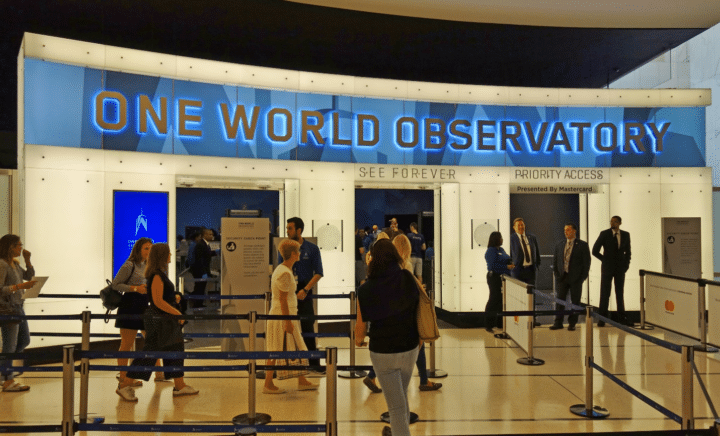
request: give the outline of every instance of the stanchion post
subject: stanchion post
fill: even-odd
[[[441,378],[449,376],[446,371],[436,368],[436,350],[435,341],[431,341],[429,347],[429,368],[426,372],[428,378]],[[432,289],[428,295],[434,306],[434,292]]]
[[[640,269],[640,328],[645,330],[645,271]]]
[[[585,408],[587,416],[592,415],[593,405],[593,369],[590,364],[594,362],[594,342],[593,329],[592,306],[586,306],[586,317],[585,321],[586,325],[586,358],[585,367],[586,377],[585,400]]]
[[[337,347],[328,347],[326,350],[326,411],[326,436],[338,436],[337,421]]]
[[[593,322],[592,316],[593,310],[593,306],[586,306],[586,317],[585,321],[586,339],[586,348],[585,367],[586,371],[585,390],[585,404],[578,404],[570,407],[570,411],[575,414],[587,418],[595,419],[608,417],[609,413],[605,408],[593,405],[593,371],[592,364],[594,363]]]
[[[62,424],[62,436],[70,436],[74,434],[75,430],[75,424],[73,420],[74,414],[74,387],[75,383],[74,378],[74,345],[68,345],[63,347],[63,401]]]
[[[354,367],[356,363],[355,358],[356,353],[355,336],[355,332],[357,309],[357,300],[355,291],[350,291],[350,313],[353,317],[350,321],[350,344],[349,348],[350,354],[350,366]],[[348,371],[339,371],[338,374],[339,377],[352,379],[357,378],[365,377],[366,373],[363,371],[357,371],[352,369]]]
[[[682,393],[682,430],[690,430],[694,429],[693,406],[693,379],[692,364],[694,357],[694,351],[692,346],[682,346],[681,361]]]
[[[248,413],[235,416],[232,422],[236,425],[263,425],[268,423],[271,419],[270,415],[262,413],[256,413],[256,362],[254,358],[250,358],[248,364]],[[251,311],[249,314],[249,337],[248,344],[249,352],[253,353],[255,350],[257,312]]]
[[[183,295],[185,295],[184,281],[185,281],[183,276],[178,276],[178,288],[179,292]]]
[[[546,362],[541,359],[536,359],[534,356],[534,315],[528,318],[528,338],[527,357],[522,357],[517,359],[517,362],[524,365],[528,365],[537,366],[542,365]],[[533,285],[526,285],[526,291],[528,295],[528,311],[535,313],[534,293],[533,290],[534,289]]]
[[[81,357],[81,370],[79,410],[79,422],[87,422],[88,404],[89,378],[89,359],[86,357]],[[91,311],[82,311],[82,334],[81,351],[89,351],[90,337],[90,333]]]

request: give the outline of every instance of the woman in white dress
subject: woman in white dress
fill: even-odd
[[[285,239],[279,245],[278,250],[285,260],[273,272],[271,283],[272,299],[269,315],[297,315],[297,298],[295,292],[297,286],[292,269],[293,264],[299,260],[300,254],[300,243],[290,239]],[[266,351],[283,351],[283,340],[286,333],[292,334],[298,351],[308,351],[302,337],[299,320],[268,320],[266,331]],[[265,374],[265,382],[263,392],[267,394],[279,394],[287,391],[273,384],[273,370],[268,370]],[[318,389],[318,385],[310,382],[301,375],[298,379],[298,390],[313,390]],[[267,365],[275,365],[275,360],[267,360]]]

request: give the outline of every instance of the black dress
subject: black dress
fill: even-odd
[[[175,317],[157,308],[150,296],[150,306],[147,310],[145,320],[146,336],[143,351],[184,351],[184,343],[178,321]],[[151,287],[155,276],[159,277],[163,283],[163,300],[172,306],[179,310],[179,306],[175,301],[175,287],[166,274],[159,272],[148,277],[148,295],[151,295]],[[127,371],[127,378],[149,381],[152,371]],[[155,364],[156,358],[137,358],[131,362],[130,366],[151,366]],[[184,366],[184,359],[163,359],[163,366]],[[180,371],[166,372],[164,373],[166,379],[184,377],[184,372]]]

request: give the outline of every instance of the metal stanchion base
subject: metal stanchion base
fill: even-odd
[[[410,412],[410,419],[409,423],[412,424],[418,421],[419,419],[419,415],[413,412]],[[384,412],[381,416],[381,421],[382,421],[386,423],[390,423],[390,421],[389,412]]]
[[[518,359],[517,358],[517,363],[525,365],[533,366],[537,366],[545,364],[545,361],[541,359],[534,358],[528,357],[523,357]]]
[[[719,351],[720,351],[718,348],[715,348],[707,345],[697,344],[692,346],[695,351],[710,353],[715,353]]]
[[[365,376],[368,374],[364,371],[337,371],[337,376],[341,378],[353,379],[366,377]]]
[[[448,376],[448,374],[446,371],[439,369],[427,369],[426,372],[428,378],[443,378]]]
[[[271,422],[271,416],[267,414],[261,413],[256,413],[254,418],[250,418],[247,414],[242,414],[237,416],[233,418],[232,422],[236,425],[263,425]]]
[[[507,333],[503,332],[501,333],[494,334],[494,337],[500,339],[511,339],[511,338]]]
[[[592,410],[588,411],[585,406],[585,404],[578,404],[570,407],[570,411],[574,414],[584,417],[592,419],[601,419],[609,416],[609,411],[606,409],[599,406],[594,406]]]

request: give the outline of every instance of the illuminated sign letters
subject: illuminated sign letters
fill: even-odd
[[[202,139],[205,129],[219,129],[228,141],[253,141],[260,132],[270,143],[285,144],[295,139],[300,145],[365,148],[376,146],[382,141],[390,141],[400,150],[410,150],[420,147],[427,152],[435,152],[447,148],[457,151],[516,153],[551,153],[557,150],[564,153],[583,153],[589,150],[597,154],[614,152],[642,154],[662,152],[670,122],[626,122],[618,124],[606,121],[594,122],[590,120],[529,122],[521,119],[443,119],[431,116],[425,117],[401,116],[392,121],[370,113],[342,113],[337,110],[323,111],[310,108],[296,111],[283,107],[238,104],[233,107],[224,102],[215,104],[215,112],[206,110],[207,104],[200,99],[177,98],[172,105],[164,95],[153,100],[147,95],[126,96],[119,92],[103,90],[94,97],[94,124],[101,132],[114,133],[122,131],[128,126],[129,120],[135,120],[137,134],[167,135],[171,118],[176,122],[178,136]],[[391,123],[392,137],[381,137],[384,123]],[[175,113],[169,114],[172,107]]]

